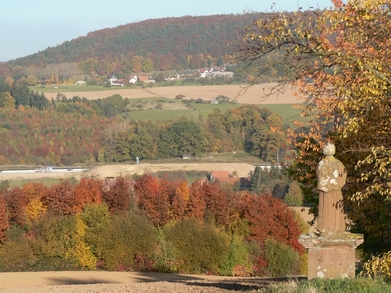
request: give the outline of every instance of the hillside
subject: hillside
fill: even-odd
[[[246,14],[236,15],[189,16],[172,18],[153,19],[119,26],[115,28],[108,28],[92,32],[86,36],[71,40],[55,47],[50,47],[43,51],[38,52],[29,56],[10,61],[9,64],[23,66],[83,61],[87,59],[113,61],[132,56],[150,57],[158,69],[160,61],[164,63],[166,57],[170,63],[182,64],[191,55],[200,54],[214,58],[233,53],[236,41],[240,36],[239,32],[247,25],[251,24],[260,14]]]

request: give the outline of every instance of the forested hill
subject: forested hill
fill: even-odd
[[[259,18],[261,14],[250,13],[237,15],[188,16],[173,18],[167,18],[147,20],[141,22],[122,25],[115,28],[108,28],[92,32],[85,36],[65,42],[55,47],[51,47],[29,56],[7,62],[13,66],[17,65],[26,66],[33,65],[83,61],[91,58],[95,60],[117,61],[121,62],[124,58],[131,59],[135,56],[149,57],[154,62],[156,69],[161,69],[158,63],[171,66],[170,63],[185,63],[189,56],[199,54],[216,58],[232,53],[235,48],[234,44],[240,37],[240,32],[246,25],[250,25],[255,19]],[[188,64],[182,64],[185,69]]]

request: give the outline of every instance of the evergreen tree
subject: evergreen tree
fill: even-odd
[[[256,194],[258,194],[262,193],[265,187],[266,178],[265,174],[262,174],[262,169],[260,166],[256,166],[254,171],[251,177],[250,184],[250,191]]]
[[[286,194],[284,198],[284,202],[288,205],[293,206],[301,206],[303,203],[303,194],[298,182],[296,181],[294,181],[289,184],[289,186],[288,193]]]

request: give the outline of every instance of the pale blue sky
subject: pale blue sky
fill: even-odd
[[[169,17],[179,17],[189,15],[194,16],[224,14],[237,14],[246,11],[270,12],[274,9],[278,11],[296,11],[300,5],[304,9],[311,7],[322,9],[332,7],[331,0],[288,0],[284,1],[272,0],[161,0],[132,1],[128,0],[117,0],[113,1],[101,0],[67,0],[63,1],[49,0],[13,0],[0,4],[0,62],[26,56],[63,43],[65,41],[74,39],[87,34],[92,31],[119,26],[148,19],[153,19]]]

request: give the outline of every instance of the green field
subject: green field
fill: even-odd
[[[23,188],[24,185],[30,183],[40,183],[48,187],[52,186],[61,182],[61,179],[43,178],[42,179],[30,180],[9,180],[9,186],[12,188],[18,187],[19,188]],[[70,179],[65,179],[69,181],[70,181],[71,184],[75,184],[77,181],[77,179],[73,178],[68,178]]]
[[[205,119],[214,109],[218,109],[223,113],[228,110],[234,108],[239,107],[243,104],[237,103],[222,103],[218,104],[200,103],[190,102],[192,109],[187,109],[181,100],[176,100],[164,98],[143,98],[131,99],[131,105],[128,105],[129,112],[123,113],[122,117],[126,119],[143,120],[147,119],[153,122],[161,121],[167,119],[171,119],[175,120],[184,117],[195,119],[197,119],[201,116]],[[64,93],[71,92],[103,92],[112,90],[112,88],[107,88],[102,86],[80,85],[58,85],[56,89],[54,85],[48,85],[44,88],[40,88],[39,86],[31,87],[31,90],[46,93],[55,93],[60,91]],[[259,104],[259,108],[266,108],[281,116],[284,124],[293,127],[293,122],[296,120],[304,120],[300,115],[300,109],[293,108],[291,104]],[[156,109],[156,103],[162,103],[162,109]],[[137,89],[141,87],[135,86],[131,88]],[[128,89],[130,87],[123,87]]]
[[[124,118],[138,120],[148,120],[153,122],[160,121],[167,119],[171,119],[175,120],[182,117],[197,119],[201,116],[205,118],[215,109],[219,109],[223,113],[230,109],[239,107],[243,104],[222,103],[220,104],[213,104],[190,103],[195,110],[185,109],[176,109],[178,110],[170,109],[165,109],[166,103],[163,102],[163,110],[153,109],[145,109],[129,112],[121,115]],[[303,120],[300,116],[300,109],[294,108],[289,104],[281,104],[277,105],[257,105],[261,108],[265,108],[281,116],[284,124],[293,127],[293,122],[296,120]]]
[[[35,86],[30,86],[30,89],[34,91],[35,92],[42,93],[40,92],[47,93],[55,93],[59,92],[59,90],[62,92],[80,92],[101,91],[108,91],[113,89],[111,88],[102,86],[84,85],[66,85],[62,84],[60,85],[46,85],[45,87]]]

